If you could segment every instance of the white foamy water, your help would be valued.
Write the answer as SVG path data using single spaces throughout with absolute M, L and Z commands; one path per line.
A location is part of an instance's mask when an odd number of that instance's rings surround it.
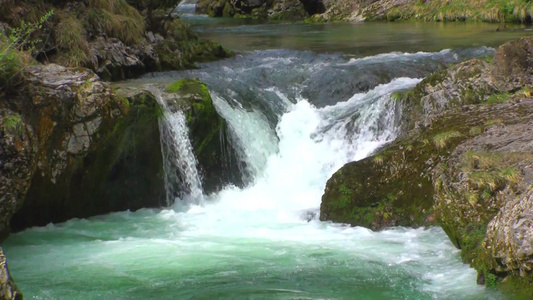
M 215 103 L 223 116 L 231 116 L 227 120 L 247 164 L 252 165 L 252 180 L 246 188 L 227 187 L 218 193 L 205 197 L 205 201 L 191 201 L 187 211 L 183 207 L 118 213 L 84 220 L 73 220 L 59 225 L 33 229 L 10 237 L 12 246 L 7 248 L 13 273 L 23 279 L 16 282 L 31 296 L 36 295 L 41 298 L 78 299 L 124 298 L 129 299 L 451 299 L 499 299 L 496 293 L 488 294 L 484 289 L 475 285 L 475 271 L 461 263 L 458 252 L 440 228 L 424 229 L 397 228 L 380 232 L 317 221 L 317 214 L 326 181 L 337 169 L 347 162 L 364 157 L 396 136 L 396 112 L 389 96 L 392 92 L 413 87 L 420 79 L 400 78 L 332 106 L 316 108 L 304 99 L 293 99 L 295 104 L 285 102 L 285 110 L 273 132 L 260 112 L 242 109 L 239 105 L 224 105 L 225 99 L 216 98 Z
M 173 112 L 168 108 L 159 91 L 152 87 L 150 89 L 158 101 L 164 107 L 164 116 L 159 120 L 161 148 L 163 157 L 165 176 L 165 184 L 167 196 L 167 204 L 174 204 L 177 198 L 183 200 L 188 203 L 203 204 L 203 195 L 201 181 L 198 171 L 197 162 L 189 136 L 189 132 L 184 114 L 181 110 Z M 178 193 L 178 191 L 187 191 L 184 193 Z

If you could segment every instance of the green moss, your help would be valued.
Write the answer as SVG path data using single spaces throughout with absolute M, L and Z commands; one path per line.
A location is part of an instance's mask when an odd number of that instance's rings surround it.
M 500 104 L 505 102 L 510 98 L 510 94 L 508 93 L 499 93 L 495 94 L 489 95 L 486 101 L 487 104 Z
M 482 127 L 478 126 L 473 126 L 475 127 L 470 128 L 469 133 L 469 135 L 474 136 L 476 136 L 482 133 L 483 131 Z
M 460 230 L 460 240 L 461 256 L 464 262 L 468 263 L 472 263 L 474 259 L 478 258 L 482 250 L 480 246 L 485 236 L 486 228 L 486 224 L 476 223 L 470 223 Z
M 9 115 L 4 117 L 3 120 L 3 126 L 6 132 L 10 134 L 15 136 L 19 136 L 22 134 L 24 127 L 21 116 L 20 115 L 15 113 L 16 114 Z
M 519 275 L 509 275 L 502 280 L 498 285 L 499 290 L 501 291 L 511 299 L 522 300 L 530 300 L 533 293 L 533 279 L 520 277 Z
M 487 271 L 485 271 L 484 274 L 485 282 L 485 286 L 491 288 L 493 288 L 497 286 L 498 281 L 498 277 L 495 275 Z
M 408 98 L 410 93 L 411 93 L 412 89 L 408 90 L 402 90 L 393 92 L 390 97 L 391 97 L 392 100 L 397 101 L 402 101 Z
M 165 90 L 170 93 L 193 94 L 197 95 L 204 101 L 202 102 L 210 101 L 210 95 L 206 85 L 201 82 L 196 78 L 192 79 L 186 78 L 177 81 L 169 85 Z

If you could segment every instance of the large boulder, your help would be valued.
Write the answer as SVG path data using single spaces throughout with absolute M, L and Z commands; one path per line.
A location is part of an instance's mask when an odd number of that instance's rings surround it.
M 140 45 L 133 47 L 128 46 L 118 39 L 114 38 L 107 38 L 100 36 L 89 44 L 89 50 L 87 67 L 95 71 L 98 76 L 104 80 L 118 80 L 137 77 L 142 74 L 154 69 L 156 63 L 156 59 L 153 48 L 150 44 Z
M 522 101 L 518 103 L 509 103 L 489 106 L 469 105 L 449 110 L 432 119 L 431 127 L 421 130 L 414 130 L 378 151 L 373 155 L 360 161 L 348 163 L 336 172 L 327 182 L 321 205 L 320 219 L 360 226 L 378 230 L 392 226 L 414 226 L 435 225 L 436 217 L 440 216 L 440 211 L 434 212 L 434 202 L 436 198 L 434 184 L 435 169 L 439 164 L 446 165 L 445 160 L 450 156 L 457 145 L 480 134 L 496 125 L 506 123 L 510 125 L 528 118 L 532 109 L 530 101 Z M 495 115 L 503 117 L 497 123 L 493 123 Z M 455 213 L 450 213 L 452 219 Z
M 0 109 L 0 214 L 0 240 L 4 239 L 8 236 L 10 229 L 9 224 L 14 213 L 21 207 L 31 181 L 35 168 L 35 156 L 36 150 L 32 145 L 30 138 L 32 134 L 31 128 L 27 127 L 24 121 L 20 115 L 6 108 Z
M 533 84 L 533 39 L 524 37 L 514 41 L 509 42 L 503 45 L 496 50 L 491 68 L 491 73 L 490 77 L 491 83 L 495 88 L 501 92 L 512 92 Z
M 503 45 L 498 49 L 492 62 L 473 60 L 456 65 L 426 78 L 411 91 L 396 93 L 392 97 L 402 112 L 404 134 L 369 158 L 347 164 L 334 174 L 327 184 L 321 207 L 321 219 L 378 229 L 393 225 L 416 226 L 431 224 L 436 220 L 456 246 L 461 249 L 462 259 L 478 271 L 478 282 L 491 286 L 497 286 L 519 298 L 530 299 L 533 280 L 532 269 L 531 226 L 533 219 L 531 209 L 531 187 L 533 183 L 533 115 L 531 50 L 532 39 L 523 38 Z
M 533 122 L 530 121 L 533 116 L 533 100 L 524 100 L 517 106 L 521 111 L 515 110 L 515 114 L 511 117 L 515 120 L 503 119 L 515 124 L 498 123 L 476 137 L 462 143 L 434 170 L 435 202 L 435 210 L 440 224 L 455 245 L 460 249 L 463 260 L 478 270 L 478 281 L 490 286 L 502 281 L 508 285 L 522 279 L 531 282 L 531 262 L 533 254 L 531 240 L 533 216 L 531 208 L 531 187 L 533 183 Z
M 21 88 L 19 94 L 7 99 L 1 122 L 3 135 L 0 143 L 3 147 L 3 155 L 8 159 L 2 165 L 2 175 L 7 178 L 0 183 L 0 190 L 9 190 L 2 196 L 0 208 L 4 213 L 0 230 L 5 235 L 9 230 L 7 220 L 11 219 L 12 229 L 18 230 L 31 226 L 63 221 L 76 217 L 87 217 L 112 211 L 158 206 L 164 202 L 165 194 L 158 126 L 158 117 L 161 113 L 161 109 L 153 97 L 142 97 L 128 98 L 117 95 L 91 71 L 83 68 L 67 68 L 52 64 L 26 68 L 26 81 Z
M 502 288 L 522 299 L 529 299 L 533 293 L 533 280 L 532 276 L 533 262 L 533 189 L 531 185 L 526 191 L 521 193 L 510 199 L 487 226 L 486 238 L 482 245 L 484 254 L 488 259 L 484 262 L 486 266 L 491 266 L 491 268 L 486 268 L 479 273 L 485 283 L 490 282 L 489 279 L 502 279 Z M 494 277 L 493 273 L 499 275 Z

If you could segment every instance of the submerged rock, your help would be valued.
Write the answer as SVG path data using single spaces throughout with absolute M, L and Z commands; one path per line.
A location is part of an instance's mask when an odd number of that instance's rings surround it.
M 0 299 L 11 300 L 22 300 L 23 296 L 13 281 L 8 268 L 5 255 L 4 254 L 2 248 L 0 248 Z
M 2 221 L 0 231 L 6 235 L 9 231 L 8 220 L 15 231 L 31 226 L 63 221 L 76 217 L 86 217 L 113 211 L 158 206 L 163 203 L 165 195 L 158 125 L 157 119 L 161 109 L 153 98 L 147 97 L 126 98 L 118 96 L 91 71 L 83 68 L 67 68 L 52 64 L 48 65 L 27 67 L 26 80 L 19 93 L 5 100 L 6 108 L 16 113 L 19 125 L 13 126 L 14 113 L 4 110 L 1 121 L 3 134 L 0 139 L 6 163 L 1 166 L 4 179 L 0 184 L 0 190 L 8 190 L 1 198 Z
M 184 111 L 195 156 L 198 161 L 198 165 L 203 187 L 205 193 L 210 193 L 218 190 L 225 185 L 232 184 L 238 186 L 243 186 L 242 171 L 244 167 L 238 156 L 235 148 L 229 137 L 229 129 L 226 122 L 219 114 L 216 109 L 212 99 L 206 86 L 197 79 L 182 79 L 168 86 L 166 90 L 167 94 L 165 97 L 172 109 L 180 109 Z

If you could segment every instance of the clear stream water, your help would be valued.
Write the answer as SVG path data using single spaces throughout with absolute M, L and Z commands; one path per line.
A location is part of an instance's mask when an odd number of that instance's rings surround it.
M 489 47 L 530 32 L 525 27 L 511 32 L 494 32 L 495 26 L 483 24 L 336 24 L 320 25 L 286 24 L 245 24 L 251 21 L 217 20 L 185 15 L 200 34 L 219 41 L 241 53 L 235 58 L 203 65 L 197 70 L 151 74 L 120 84 L 152 88 L 186 77 L 198 77 L 208 85 L 218 111 L 228 121 L 231 139 L 247 166 L 242 175 L 248 184 L 244 189 L 229 186 L 212 195 L 193 194 L 186 199 L 175 199 L 175 204 L 165 208 L 120 212 L 36 228 L 13 234 L 3 243 L 13 277 L 28 299 L 503 299 L 498 293 L 476 285 L 476 272 L 460 262 L 459 251 L 454 248 L 440 228 L 418 229 L 395 228 L 379 232 L 316 220 L 322 193 L 328 177 L 346 162 L 363 158 L 397 136 L 397 121 L 401 111 L 396 110 L 389 96 L 393 91 L 411 88 L 425 76 L 447 64 L 492 53 Z M 162 141 L 180 153 L 188 149 L 183 118 L 169 112 L 161 125 L 166 138 Z M 195 164 L 169 163 L 182 171 L 185 178 L 195 178 Z M 164 155 L 168 161 L 188 155 L 177 155 Z

